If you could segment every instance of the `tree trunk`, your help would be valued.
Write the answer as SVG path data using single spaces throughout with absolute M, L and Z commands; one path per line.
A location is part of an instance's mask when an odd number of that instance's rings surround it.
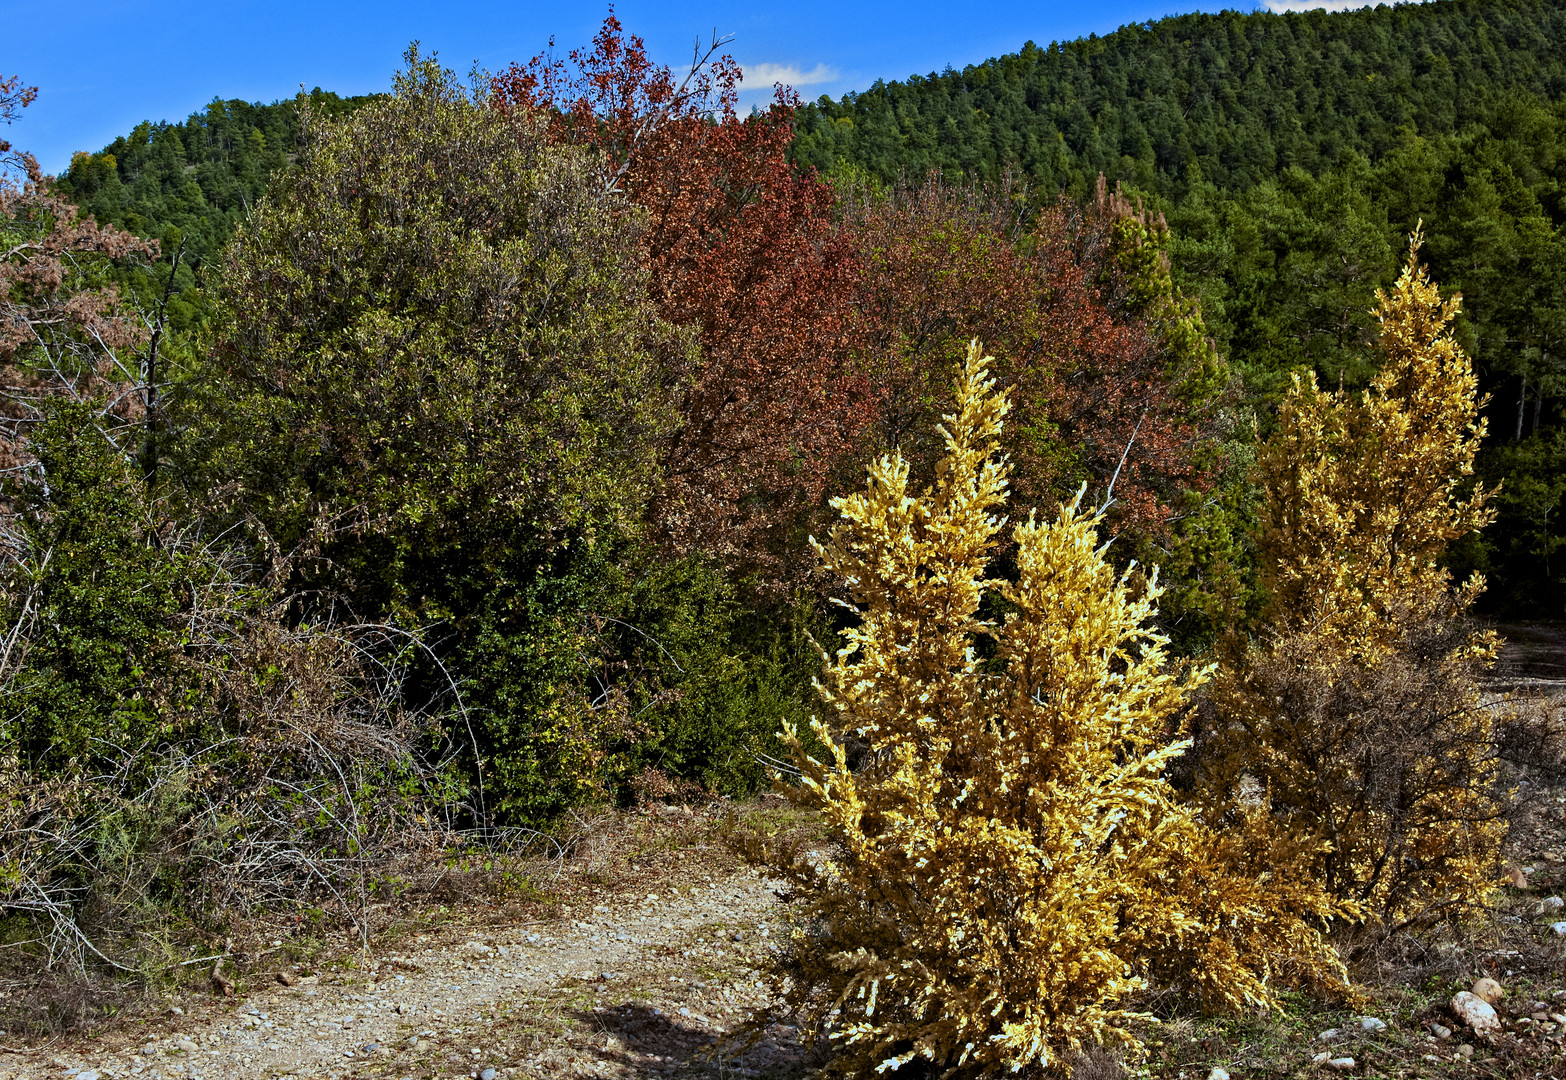
M 1520 377 L 1521 378 L 1514 441 L 1520 441 L 1523 434 L 1527 389 L 1527 379 L 1525 371 Z

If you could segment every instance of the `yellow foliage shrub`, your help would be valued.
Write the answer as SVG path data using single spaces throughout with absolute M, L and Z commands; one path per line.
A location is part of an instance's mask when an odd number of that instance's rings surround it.
M 1487 504 L 1492 493 L 1477 484 L 1466 498 L 1461 495 L 1487 424 L 1478 414 L 1477 377 L 1449 327 L 1460 307 L 1459 297 L 1444 301 L 1418 260 L 1420 237 L 1415 234 L 1405 268 L 1390 294 L 1378 292 L 1377 320 L 1383 361 L 1368 390 L 1361 395 L 1320 390 L 1313 375 L 1297 376 L 1279 411 L 1277 428 L 1257 454 L 1265 498 L 1257 551 L 1264 582 L 1272 596 L 1271 625 L 1282 632 L 1306 629 L 1333 639 L 1354 655 L 1371 658 L 1411 608 L 1430 613 L 1447 606 L 1449 575 L 1436 561 L 1447 544 L 1488 524 L 1495 516 Z M 1482 579 L 1463 584 L 1456 599 L 1465 608 L 1482 588 Z
M 818 684 L 831 720 L 812 725 L 830 754 L 817 761 L 789 729 L 800 782 L 781 789 L 821 814 L 833 844 L 827 852 L 759 853 L 792 881 L 799 918 L 782 966 L 787 1000 L 806 1017 L 808 1033 L 832 1039 L 841 1051 L 837 1067 L 852 1074 L 894 1069 L 919 1059 L 969 1075 L 1030 1068 L 1068 1074 L 1076 1057 L 1095 1044 L 1135 1045 L 1128 1000 L 1152 978 L 1179 981 L 1215 1004 L 1270 1005 L 1270 980 L 1292 966 L 1330 976 L 1334 961 L 1311 925 L 1277 922 L 1276 911 L 1309 908 L 1314 898 L 1275 890 L 1265 866 L 1236 876 L 1222 837 L 1206 831 L 1176 799 L 1163 774 L 1189 744 L 1177 736 L 1189 693 L 1209 672 L 1170 663 L 1163 638 L 1149 626 L 1159 594 L 1156 575 L 1139 592 L 1105 560 L 1095 516 L 1073 501 L 1053 523 L 1030 518 L 1014 528 L 1016 581 L 987 577 L 1003 520 L 1007 466 L 995 450 L 1007 406 L 975 342 L 941 434 L 947 449 L 931 489 L 914 493 L 905 461 L 885 457 L 870 467 L 868 490 L 834 501 L 843 519 L 819 552 L 827 568 L 846 582 L 858 620 Z
M 1359 395 L 1320 390 L 1312 378 L 1297 379 L 1280 410 L 1278 428 L 1257 457 L 1266 495 L 1258 553 L 1272 599 L 1264 632 L 1220 679 L 1216 695 L 1222 720 L 1208 777 L 1209 806 L 1236 799 L 1243 784 L 1262 792 L 1277 827 L 1298 850 L 1316 852 L 1305 867 L 1333 896 L 1373 919 L 1402 921 L 1455 910 L 1479 897 L 1491 883 L 1501 837 L 1491 714 L 1481 703 L 1479 678 L 1498 646 L 1493 634 L 1474 631 L 1465 612 L 1483 585 L 1477 578 L 1455 587 L 1437 560 L 1446 544 L 1489 522 L 1488 490 L 1462 491 L 1484 431 L 1472 368 L 1449 329 L 1459 301 L 1444 301 L 1417 259 L 1417 233 L 1406 266 L 1391 293 L 1377 297 L 1383 363 L 1369 390 Z

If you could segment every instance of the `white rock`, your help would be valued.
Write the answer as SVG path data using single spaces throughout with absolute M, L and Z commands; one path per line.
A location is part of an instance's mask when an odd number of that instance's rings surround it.
M 1312 1064 L 1316 1066 L 1325 1066 L 1332 1056 L 1330 1052 L 1320 1052 L 1313 1056 L 1312 1060 Z
M 1561 936 L 1566 937 L 1566 921 L 1558 921 L 1550 924 L 1550 930 L 1557 936 Z
M 1330 1043 L 1343 1037 L 1343 1033 L 1338 1028 L 1329 1028 L 1319 1033 L 1318 1040 L 1324 1043 Z
M 1355 1068 L 1356 1062 L 1354 1058 L 1345 1056 L 1330 1059 L 1326 1064 L 1327 1068 L 1337 1071 L 1349 1071 Z
M 1381 1032 L 1386 1030 L 1386 1024 L 1381 1020 L 1374 1017 L 1367 1016 L 1360 1019 L 1360 1026 L 1363 1031 L 1373 1033 Z
M 1500 1021 L 1493 1007 L 1481 998 L 1470 992 L 1465 991 L 1455 994 L 1451 1001 L 1452 1010 L 1459 1020 L 1482 1038 L 1493 1039 L 1501 1033 Z
M 1432 1023 L 1430 1026 L 1430 1031 L 1437 1039 L 1442 1040 L 1449 1039 L 1452 1033 L 1450 1029 L 1438 1023 Z
M 1207 1080 L 1230 1080 L 1230 1075 L 1227 1070 L 1221 1067 L 1214 1067 L 1208 1074 Z
M 1561 911 L 1566 908 L 1566 900 L 1559 896 L 1551 896 L 1545 898 L 1539 902 L 1538 909 L 1539 914 L 1546 915 L 1553 914 Z

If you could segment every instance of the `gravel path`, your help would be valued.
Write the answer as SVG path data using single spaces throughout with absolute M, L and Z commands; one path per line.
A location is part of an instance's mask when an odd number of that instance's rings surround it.
M 665 893 L 599 895 L 592 904 L 567 906 L 561 919 L 501 927 L 452 927 L 406 938 L 395 952 L 370 956 L 353 971 L 306 976 L 288 987 L 257 974 L 239 998 L 192 1001 L 136 1030 L 107 1035 L 87 1046 L 47 1046 L 29 1054 L 0 1053 L 0 1080 L 95 1080 L 128 1077 L 211 1080 L 221 1077 L 479 1077 L 586 1075 L 612 1077 L 682 1075 L 794 1077 L 809 1066 L 787 1027 L 773 1027 L 741 1054 L 724 1040 L 750 1009 L 769 1002 L 755 966 L 774 945 L 778 901 L 770 883 L 745 867 L 711 874 L 693 866 L 690 879 L 664 884 Z

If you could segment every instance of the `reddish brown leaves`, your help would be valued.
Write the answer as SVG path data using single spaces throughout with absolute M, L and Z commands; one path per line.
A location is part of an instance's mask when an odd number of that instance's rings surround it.
M 587 147 L 596 155 L 602 183 L 645 212 L 644 251 L 652 294 L 665 317 L 695 330 L 700 355 L 672 366 L 683 395 L 681 422 L 665 447 L 665 483 L 657 521 L 676 548 L 716 554 L 730 565 L 761 570 L 774 585 L 786 582 L 835 467 L 845 481 L 870 429 L 876 449 L 899 448 L 915 461 L 934 461 L 927 435 L 948 404 L 946 387 L 969 339 L 979 336 L 998 359 L 1001 378 L 1016 387 L 1017 410 L 1006 439 L 1023 501 L 1046 503 L 1086 481 L 1099 498 L 1114 490 L 1119 522 L 1142 531 L 1160 532 L 1182 488 L 1199 483 L 1191 452 L 1201 437 L 1176 391 L 1155 329 L 1125 302 L 1125 273 L 1116 262 L 1114 223 L 1125 208 L 1102 199 L 1085 210 L 1061 200 L 1025 225 L 1024 198 L 1010 187 L 987 193 L 929 185 L 894 197 L 851 193 L 841 202 L 818 177 L 791 168 L 786 159 L 796 98 L 780 86 L 769 110 L 742 119 L 734 112 L 739 71 L 730 59 L 697 54 L 684 81 L 649 61 L 644 45 L 611 14 L 591 48 L 515 66 L 492 82 L 498 108 L 545 110 L 555 139 Z
M 1046 504 L 1086 481 L 1095 500 L 1113 488 L 1121 522 L 1133 528 L 1158 531 L 1164 526 L 1171 488 L 1193 480 L 1190 449 L 1199 434 L 1185 420 L 1185 405 L 1173 394 L 1153 331 L 1118 302 L 1118 274 L 1109 245 L 1112 217 L 1097 206 L 1084 210 L 1062 199 L 1025 226 L 1022 193 L 1006 183 L 991 191 L 945 187 L 934 181 L 894 197 L 858 193 L 846 208 L 857 229 L 864 273 L 860 288 L 861 332 L 877 395 L 877 437 L 882 449 L 898 449 L 917 464 L 933 461 L 939 448 L 929 441 L 935 419 L 950 407 L 945 385 L 971 337 L 979 337 L 997 360 L 996 373 L 1003 384 L 1016 387 L 1003 444 L 1014 462 L 1013 483 L 1021 505 Z
M 77 208 L 53 192 L 31 155 L 13 150 L 10 143 L 0 139 L 0 167 L 19 164 L 28 177 L 19 183 L 0 171 L 0 368 L 5 374 L 0 418 L 8 422 L 32 415 L 26 400 L 35 395 L 66 392 L 78 397 L 100 394 L 108 384 L 124 383 L 116 354 L 133 349 L 146 339 L 146 327 L 124 308 L 116 288 L 93 283 L 88 274 L 95 261 L 156 254 L 156 246 L 112 227 L 101 228 L 90 218 L 79 218 Z M 9 123 L 37 94 L 13 78 L 0 79 L 0 120 Z M 12 435 L 6 435 L 0 456 L 8 466 L 17 460 Z M 135 408 L 132 394 L 114 398 L 119 413 Z
M 1191 404 L 1179 394 L 1180 371 L 1172 370 L 1155 325 L 1128 309 L 1126 271 L 1117 263 L 1111 240 L 1120 216 L 1118 207 L 1102 203 L 1081 207 L 1061 198 L 1039 218 L 1032 238 L 1052 302 L 1051 326 L 1060 356 L 1052 382 L 1050 414 L 1066 443 L 1077 447 L 1082 473 L 1092 489 L 1112 482 L 1118 520 L 1132 529 L 1162 535 L 1183 488 L 1205 489 L 1209 481 L 1198 466 L 1200 445 L 1212 437 L 1212 431 L 1193 417 Z
M 18 76 L 0 77 L 0 122 L 8 126 L 19 118 L 21 110 L 31 104 L 37 97 L 37 87 L 23 87 Z M 14 151 L 12 143 L 0 136 L 0 172 L 15 168 L 31 180 L 36 181 L 41 178 L 36 160 L 30 154 Z
M 0 234 L 5 240 L 0 252 L 0 362 L 9 363 L 30 358 L 35 364 L 58 369 L 61 375 L 95 373 L 108 376 L 105 366 L 115 350 L 130 348 L 145 338 L 145 327 L 120 308 L 118 293 L 113 287 L 84 288 L 78 261 L 84 257 L 121 258 L 134 254 L 155 254 L 156 245 L 111 227 L 101 228 L 90 218 L 78 218 L 76 207 L 40 184 L 29 183 L 19 188 L 0 180 Z
M 798 173 L 786 162 L 795 99 L 781 88 L 767 113 L 742 119 L 733 111 L 740 72 L 729 57 L 697 56 L 684 82 L 649 61 L 643 44 L 610 15 L 591 50 L 570 53 L 570 66 L 538 58 L 495 78 L 496 101 L 502 108 L 549 108 L 556 136 L 598 153 L 603 181 L 645 212 L 644 249 L 653 297 L 665 317 L 694 329 L 700 354 L 677 363 L 671 374 L 683 387 L 682 421 L 666 445 L 666 487 L 659 506 L 659 525 L 678 548 L 703 550 L 732 565 L 761 570 L 774 584 L 788 578 L 787 553 L 803 548 L 789 533 L 819 504 L 833 459 L 849 447 L 867 419 L 865 384 L 852 368 L 852 300 L 858 272 L 852 246 L 832 224 L 832 193 L 817 177 Z

